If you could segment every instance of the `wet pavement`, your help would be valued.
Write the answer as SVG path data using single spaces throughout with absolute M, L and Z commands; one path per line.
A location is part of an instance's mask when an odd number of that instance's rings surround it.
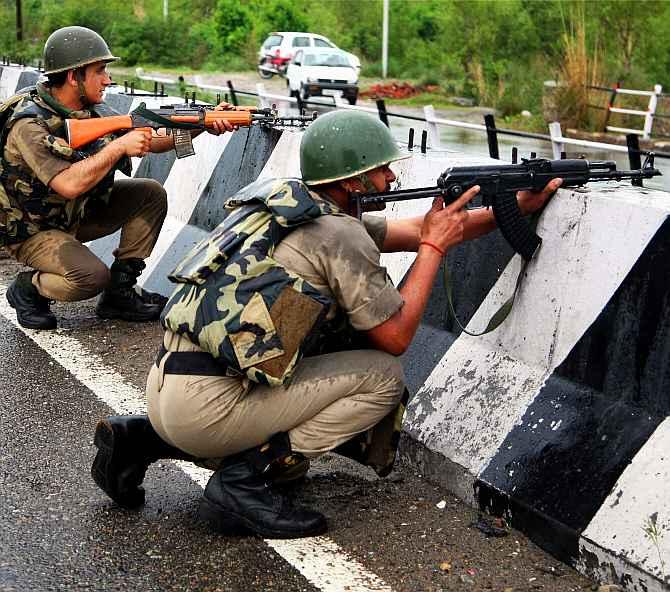
M 113 411 L 86 385 L 13 325 L 3 297 L 0 310 L 0 384 L 2 487 L 0 591 L 83 590 L 131 590 L 276 591 L 341 590 L 326 578 L 312 582 L 260 539 L 251 537 L 226 537 L 212 533 L 195 519 L 201 487 L 177 466 L 167 461 L 152 465 L 146 478 L 147 504 L 138 513 L 121 510 L 93 485 L 89 472 L 95 450 L 91 441 L 96 421 Z M 333 454 L 314 463 L 306 482 L 294 492 L 297 499 L 325 513 L 330 523 L 329 539 L 394 591 L 486 590 L 509 591 L 570 591 L 590 589 L 593 584 L 540 549 L 514 530 L 503 536 L 488 536 L 474 525 L 479 515 L 444 489 L 428 482 L 404 465 L 385 480 Z M 119 321 L 103 321 L 94 316 L 94 300 L 55 305 L 60 324 L 56 335 L 72 338 L 85 353 L 117 373 L 140 393 L 162 335 L 157 323 L 135 325 Z M 9 259 L 0 258 L 0 284 L 6 286 L 20 267 Z

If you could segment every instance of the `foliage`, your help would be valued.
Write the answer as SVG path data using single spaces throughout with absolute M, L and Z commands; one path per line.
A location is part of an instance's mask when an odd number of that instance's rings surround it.
M 651 88 L 655 83 L 670 88 L 670 3 L 653 0 L 433 0 L 390 0 L 388 74 L 393 77 L 438 83 L 446 94 L 471 97 L 480 104 L 497 108 L 505 117 L 527 109 L 537 113 L 545 79 L 561 79 L 568 89 L 559 103 L 566 116 L 585 123 L 592 115 L 581 108 L 589 99 L 579 87 L 588 81 Z M 158 66 L 216 69 L 253 69 L 259 46 L 271 31 L 304 30 L 325 35 L 339 46 L 360 56 L 364 75 L 381 75 L 381 29 L 383 0 L 169 0 L 169 17 L 163 18 L 163 0 L 22 0 L 24 19 L 24 42 L 16 42 L 14 2 L 0 2 L 0 53 L 38 58 L 45 38 L 57 27 L 72 24 L 87 26 L 100 32 L 127 65 L 152 63 Z

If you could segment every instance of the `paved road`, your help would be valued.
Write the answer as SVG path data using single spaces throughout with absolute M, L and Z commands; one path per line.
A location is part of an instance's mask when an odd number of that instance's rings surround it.
M 326 514 L 330 524 L 329 536 L 301 541 L 266 541 L 249 537 L 225 537 L 213 534 L 195 519 L 198 500 L 209 473 L 166 462 L 152 466 L 147 476 L 147 504 L 139 513 L 120 510 L 95 487 L 88 472 L 94 453 L 92 434 L 96 421 L 116 409 L 127 411 L 142 409 L 142 385 L 162 331 L 156 324 L 135 325 L 98 320 L 93 313 L 94 301 L 54 306 L 61 325 L 57 332 L 26 332 L 19 330 L 4 297 L 4 287 L 19 267 L 7 260 L 0 260 L 0 423 L 1 495 L 0 591 L 95 590 L 169 591 L 188 590 L 240 592 L 345 591 L 532 590 L 570 591 L 588 588 L 591 583 L 545 554 L 516 531 L 503 538 L 488 538 L 470 524 L 477 519 L 477 513 L 405 466 L 384 481 L 332 455 L 314 464 L 307 482 L 295 496 Z

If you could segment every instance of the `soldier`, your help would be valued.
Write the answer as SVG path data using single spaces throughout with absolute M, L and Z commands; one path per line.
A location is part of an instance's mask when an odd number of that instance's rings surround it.
M 161 316 L 165 331 L 163 346 L 147 381 L 148 416 L 109 417 L 96 426 L 95 443 L 99 449 L 92 468 L 94 480 L 112 499 L 129 508 L 143 503 L 144 492 L 140 487 L 147 466 L 158 458 L 187 458 L 215 468 L 200 504 L 199 516 L 224 533 L 241 529 L 266 537 L 298 537 L 319 534 L 327 528 L 324 515 L 308 509 L 295 507 L 280 483 L 304 475 L 310 459 L 333 450 L 373 467 L 382 476 L 392 469 L 406 395 L 399 355 L 410 345 L 427 303 L 442 258 L 452 246 L 494 229 L 494 218 L 488 210 L 465 211 L 464 205 L 479 192 L 476 186 L 446 208 L 439 197 L 425 216 L 395 221 L 365 214 L 361 221 L 349 214 L 351 193 L 385 191 L 396 178 L 388 165 L 407 156 L 400 153 L 387 127 L 366 113 L 336 111 L 318 118 L 303 135 L 300 151 L 302 179 L 260 181 L 246 187 L 226 203 L 233 211 L 205 242 L 194 249 L 169 277 L 178 284 Z M 395 288 L 380 261 L 380 252 L 416 251 L 416 261 L 400 289 Z M 556 180 L 541 193 L 519 193 L 518 200 L 523 213 L 537 210 L 561 182 Z
M 166 300 L 162 295 L 135 291 L 136 280 L 145 267 L 144 259 L 150 255 L 161 229 L 167 208 L 166 194 L 160 183 L 147 179 L 114 180 L 116 170 L 131 175 L 130 157 L 141 157 L 150 152 L 163 152 L 174 148 L 174 138 L 140 130 L 131 131 L 119 137 L 111 135 L 91 143 L 80 150 L 72 150 L 65 141 L 64 119 L 96 117 L 116 113 L 103 103 L 103 93 L 112 82 L 105 65 L 116 60 L 102 37 L 90 29 L 72 26 L 57 30 L 47 40 L 44 48 L 45 82 L 26 90 L 4 104 L 4 125 L 0 137 L 2 180 L 0 188 L 0 241 L 17 260 L 33 269 L 18 274 L 6 295 L 22 326 L 34 329 L 54 329 L 58 323 L 50 308 L 50 301 L 79 301 L 102 293 L 96 308 L 97 315 L 103 318 L 146 321 L 158 318 Z M 121 228 L 121 238 L 110 269 L 82 243 L 111 234 Z M 211 131 L 216 134 L 233 128 L 224 122 Z

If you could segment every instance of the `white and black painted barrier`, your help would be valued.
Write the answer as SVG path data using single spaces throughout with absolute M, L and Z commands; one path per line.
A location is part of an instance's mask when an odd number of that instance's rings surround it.
M 447 312 L 446 293 L 439 278 L 416 339 L 403 359 L 412 397 L 405 420 L 402 453 L 427 476 L 444 484 L 477 507 L 505 516 L 541 546 L 596 579 L 622 584 L 628 590 L 658 592 L 670 584 L 670 194 L 613 183 L 580 190 L 560 190 L 544 211 L 536 231 L 544 238 L 540 252 L 527 268 L 511 315 L 497 330 L 481 338 L 461 334 Z M 222 220 L 224 199 L 257 177 L 298 176 L 300 131 L 251 128 L 217 137 L 205 133 L 194 141 L 196 156 L 176 161 L 173 155 L 151 155 L 136 163 L 134 176 L 157 178 L 167 188 L 169 216 L 142 279 L 145 288 L 169 293 L 166 275 L 189 248 Z M 512 291 L 521 263 L 497 232 L 456 248 L 447 256 L 457 313 L 470 330 L 479 331 Z M 403 188 L 433 185 L 439 173 L 449 166 L 493 163 L 488 158 L 431 150 L 394 165 Z M 382 258 L 396 284 L 402 281 L 413 261 L 413 254 L 389 254 Z M 385 215 L 403 217 L 426 212 L 431 200 L 392 203 Z M 125 113 L 143 99 L 151 106 L 154 99 L 109 93 L 108 103 Z M 94 242 L 90 247 L 109 262 L 116 237 Z M 177 102 L 163 97 L 158 103 Z

